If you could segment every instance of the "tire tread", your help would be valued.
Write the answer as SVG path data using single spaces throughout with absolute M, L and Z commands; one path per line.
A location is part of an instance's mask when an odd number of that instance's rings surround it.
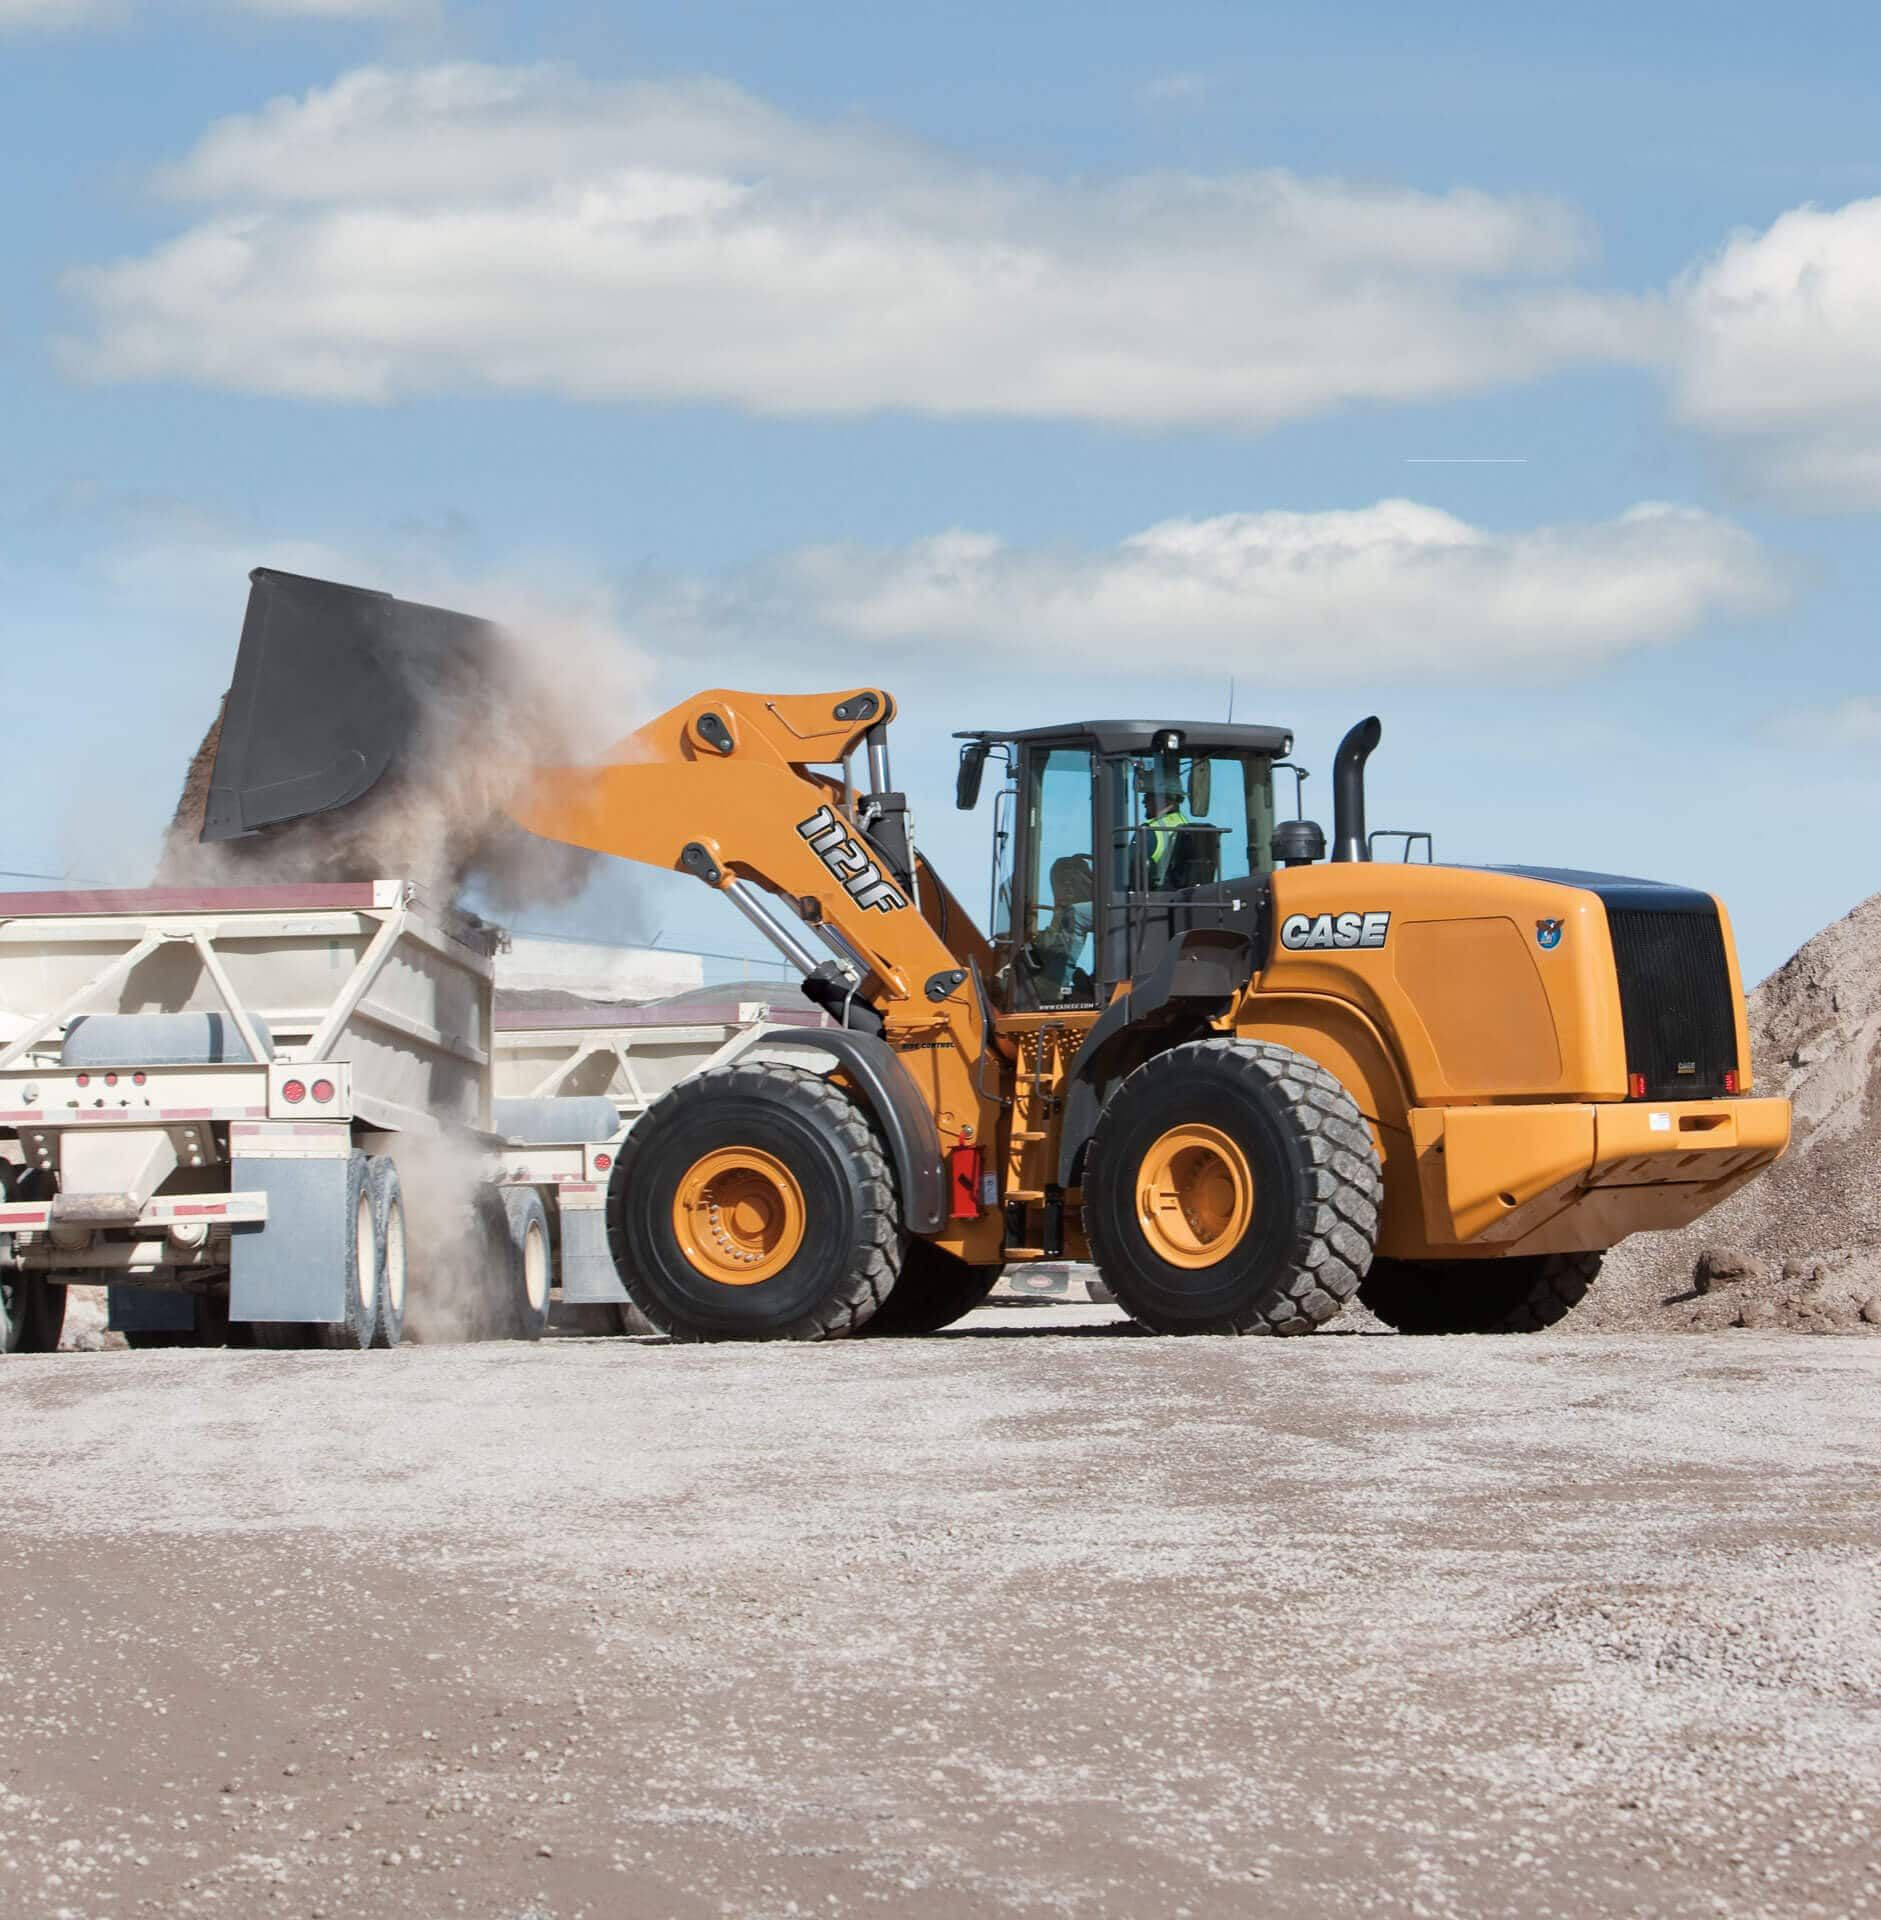
M 1370 1263 L 1383 1201 L 1382 1167 L 1368 1127 L 1344 1084 L 1317 1062 L 1277 1043 L 1225 1037 L 1189 1042 L 1152 1057 L 1125 1081 L 1147 1089 L 1158 1079 L 1190 1074 L 1200 1053 L 1253 1080 L 1278 1099 L 1289 1115 L 1307 1191 L 1294 1223 L 1292 1271 L 1263 1298 L 1241 1313 L 1163 1330 L 1223 1334 L 1290 1334 L 1308 1332 L 1337 1316 L 1355 1294 Z M 1144 1324 L 1157 1328 L 1160 1317 L 1132 1306 L 1130 1278 L 1119 1261 L 1103 1277 L 1122 1305 Z M 1119 1107 L 1114 1096 L 1092 1139 L 1087 1165 L 1102 1169 L 1107 1128 Z

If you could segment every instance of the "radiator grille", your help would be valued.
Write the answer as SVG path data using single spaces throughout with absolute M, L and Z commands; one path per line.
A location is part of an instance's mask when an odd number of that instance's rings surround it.
M 1735 1017 L 1724 941 L 1715 908 L 1699 911 L 1646 910 L 1608 906 L 1623 1020 L 1629 1075 L 1643 1075 L 1648 1099 L 1716 1097 L 1726 1092 L 1725 1075 L 1737 1068 Z

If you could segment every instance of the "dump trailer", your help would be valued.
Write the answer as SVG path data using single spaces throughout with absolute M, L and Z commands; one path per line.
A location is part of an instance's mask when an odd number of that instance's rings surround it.
M 561 1007 L 505 1007 L 500 994 L 496 1011 L 495 1087 L 503 1111 L 522 1118 L 525 1110 L 508 1102 L 603 1098 L 614 1106 L 613 1136 L 619 1136 L 679 1081 L 784 1040 L 788 1030 L 829 1025 L 828 1016 L 808 1004 L 778 1006 L 771 1001 L 690 996 L 686 1004 L 591 1004 Z
M 814 1338 L 941 1327 L 981 1300 L 1006 1263 L 1091 1259 L 1125 1311 L 1159 1333 L 1299 1333 L 1331 1320 L 1354 1295 L 1405 1332 L 1525 1331 L 1555 1322 L 1587 1291 L 1605 1250 L 1634 1232 L 1682 1226 L 1755 1177 L 1788 1144 L 1788 1103 L 1754 1096 L 1737 961 L 1725 908 L 1705 891 L 1577 871 L 1374 861 L 1365 823 L 1364 765 L 1381 738 L 1376 718 L 1353 727 L 1335 756 L 1333 848 L 1315 823 L 1277 817 L 1274 778 L 1295 744 L 1287 728 L 1154 719 L 1088 721 L 963 735 L 956 803 L 970 808 L 997 764 L 991 925 L 982 932 L 921 851 L 890 765 L 893 695 L 868 686 L 826 693 L 702 692 L 644 724 L 594 766 L 540 770 L 511 811 L 539 836 L 669 869 L 720 895 L 802 970 L 806 994 L 835 1024 L 801 1034 L 823 1066 L 737 1060 L 681 1080 L 640 1116 L 608 1171 L 607 1239 L 625 1291 L 650 1321 L 680 1339 Z M 395 665 L 406 640 L 428 661 L 474 621 L 285 575 L 256 575 L 256 593 L 317 609 L 320 620 L 275 621 L 272 657 L 244 641 L 217 770 L 212 836 L 254 835 L 359 790 L 358 768 L 401 764 L 384 702 L 357 713 L 356 675 L 311 671 L 308 648 Z
M 392 1347 L 404 1337 L 408 1296 L 451 1334 L 540 1334 L 555 1278 L 613 1277 L 600 1216 L 616 1119 L 610 1102 L 537 1102 L 537 1128 L 572 1139 L 572 1151 L 532 1166 L 503 1134 L 492 1071 L 492 930 L 430 906 L 413 885 L 387 882 L 0 896 L 0 1272 L 6 1282 L 8 1344 L 41 1351 L 57 1343 L 67 1283 L 107 1284 L 112 1324 L 139 1346 L 221 1341 Z

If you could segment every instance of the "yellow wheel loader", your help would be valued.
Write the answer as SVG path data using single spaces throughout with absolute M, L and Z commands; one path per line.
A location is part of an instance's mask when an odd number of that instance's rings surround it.
M 891 694 L 866 687 L 812 694 L 705 691 L 647 722 L 594 767 L 537 770 L 514 817 L 534 834 L 678 872 L 719 893 L 798 966 L 833 1025 L 790 1033 L 791 1054 L 704 1072 L 672 1089 L 634 1125 L 611 1172 L 608 1237 L 626 1291 L 648 1319 L 680 1340 L 806 1338 L 937 1329 L 974 1307 L 1008 1262 L 1090 1260 L 1131 1317 L 1164 1333 L 1302 1333 L 1330 1320 L 1355 1296 L 1405 1332 L 1528 1331 L 1556 1322 L 1588 1289 L 1605 1249 L 1635 1232 L 1684 1226 L 1773 1162 L 1789 1141 L 1788 1103 L 1754 1097 L 1736 953 L 1724 907 L 1701 891 L 1579 872 L 1371 860 L 1363 772 L 1381 730 L 1369 719 L 1348 733 L 1335 761 L 1333 847 L 1313 822 L 1277 816 L 1274 785 L 1294 743 L 1281 727 L 1154 720 L 1100 721 L 963 735 L 956 802 L 974 807 L 989 763 L 998 766 L 992 923 L 983 933 L 922 855 L 890 767 Z M 396 766 L 415 698 L 400 691 L 400 648 L 413 648 L 431 685 L 440 651 L 476 646 L 477 622 L 347 589 L 259 573 L 209 794 L 207 837 L 236 838 L 358 797 Z

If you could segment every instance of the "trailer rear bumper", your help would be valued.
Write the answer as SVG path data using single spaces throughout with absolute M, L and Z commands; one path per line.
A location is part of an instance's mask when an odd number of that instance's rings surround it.
M 1417 1178 L 1415 1196 L 1401 1188 L 1388 1212 L 1379 1252 L 1402 1258 L 1605 1249 L 1634 1232 L 1673 1229 L 1690 1223 L 1773 1163 L 1790 1143 L 1791 1109 L 1786 1099 L 1729 1098 L 1721 1100 L 1413 1109 L 1410 1119 Z
M 0 1234 L 15 1235 L 45 1233 L 55 1226 L 85 1225 L 161 1233 L 173 1227 L 199 1222 L 214 1227 L 257 1227 L 267 1224 L 269 1199 L 265 1192 L 255 1191 L 192 1197 L 158 1197 L 120 1218 L 125 1209 L 117 1205 L 124 1195 L 73 1196 L 81 1205 L 61 1211 L 60 1199 L 41 1203 L 0 1204 Z M 84 1208 L 87 1201 L 98 1202 L 89 1212 Z

